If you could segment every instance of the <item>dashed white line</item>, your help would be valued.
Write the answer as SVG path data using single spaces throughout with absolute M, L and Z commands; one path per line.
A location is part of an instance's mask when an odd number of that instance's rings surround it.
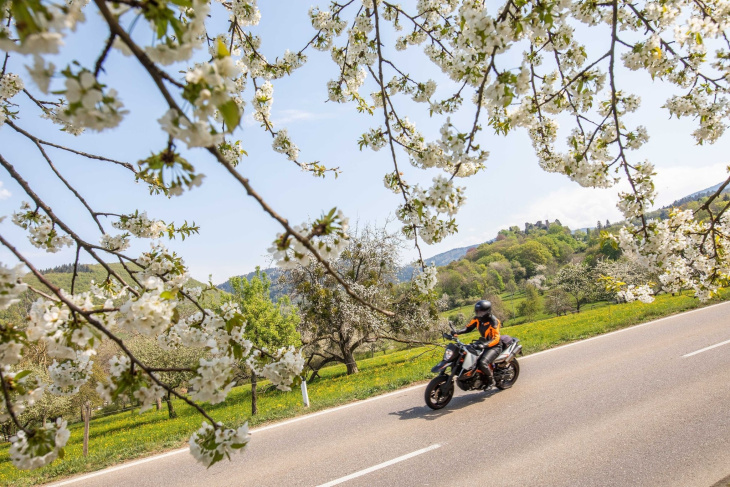
M 433 450 L 440 448 L 440 444 L 434 444 L 429 447 L 404 455 L 368 468 L 340 478 L 318 486 L 319 487 L 331 487 L 378 470 L 387 467 Z
M 683 355 L 683 358 L 687 358 L 698 354 L 724 345 L 730 344 L 730 340 L 728 340 L 723 342 L 715 344 L 693 352 Z

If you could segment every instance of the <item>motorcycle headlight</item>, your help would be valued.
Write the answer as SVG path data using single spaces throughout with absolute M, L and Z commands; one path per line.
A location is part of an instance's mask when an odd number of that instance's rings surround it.
M 446 349 L 444 353 L 444 355 L 443 360 L 446 361 L 450 360 L 453 356 L 454 355 L 454 351 L 451 349 Z

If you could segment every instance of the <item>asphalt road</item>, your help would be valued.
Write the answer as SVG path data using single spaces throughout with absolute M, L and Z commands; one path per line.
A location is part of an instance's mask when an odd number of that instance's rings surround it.
M 497 392 L 459 392 L 446 409 L 434 413 L 423 402 L 423 384 L 381 397 L 255 431 L 247 452 L 206 470 L 184 451 L 73 479 L 61 484 L 80 486 L 321 486 L 325 485 L 368 486 L 466 486 L 475 484 L 493 486 L 713 486 L 730 476 L 730 302 L 653 322 L 520 359 L 521 375 L 513 389 Z

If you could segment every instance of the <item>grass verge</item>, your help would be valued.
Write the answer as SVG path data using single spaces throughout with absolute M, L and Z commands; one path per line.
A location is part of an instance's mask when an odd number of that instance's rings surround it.
M 441 356 L 441 347 L 420 347 L 362 360 L 358 363 L 361 373 L 348 377 L 343 366 L 330 367 L 322 370 L 320 379 L 308 385 L 311 407 L 303 408 L 298 390 L 288 393 L 273 391 L 259 393 L 259 415 L 250 418 L 250 385 L 234 388 L 225 403 L 207 407 L 213 417 L 230 425 L 238 425 L 248 420 L 251 427 L 300 415 L 363 399 L 431 378 L 430 368 Z M 32 472 L 19 471 L 10 463 L 7 444 L 0 446 L 0 485 L 26 486 L 48 482 L 72 475 L 101 469 L 125 461 L 184 446 L 191 433 L 199 427 L 202 419 L 194 410 L 177 400 L 174 404 L 179 416 L 175 419 L 168 419 L 166 410 L 148 412 L 141 415 L 134 411 L 91 420 L 89 454 L 85 459 L 82 455 L 83 424 L 70 425 L 71 434 L 64 459 Z M 634 303 L 615 305 L 588 310 L 577 314 L 520 325 L 505 327 L 504 333 L 520 338 L 526 354 L 532 353 L 665 316 L 700 307 L 700 303 L 689 295 L 675 296 L 659 296 L 653 304 Z M 713 302 L 730 299 L 730 291 L 724 290 Z

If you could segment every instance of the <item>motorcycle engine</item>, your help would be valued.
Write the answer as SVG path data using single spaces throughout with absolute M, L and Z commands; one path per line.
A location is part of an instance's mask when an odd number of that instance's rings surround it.
M 472 375 L 474 376 L 469 377 L 465 377 L 457 379 L 456 383 L 461 390 L 466 391 L 473 390 L 478 388 L 482 386 L 482 381 L 480 377 L 476 374 Z

